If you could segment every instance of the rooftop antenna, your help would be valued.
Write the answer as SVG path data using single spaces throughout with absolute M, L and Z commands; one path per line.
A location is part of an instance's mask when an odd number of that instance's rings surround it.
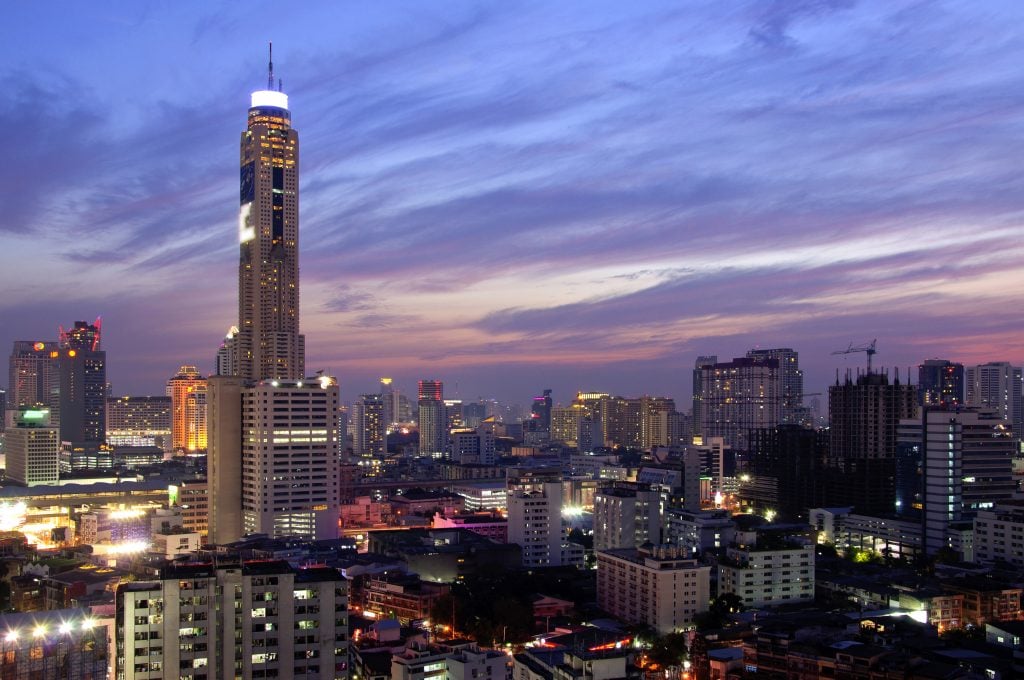
M 274 82 L 273 70 L 272 51 L 272 41 L 268 43 L 269 49 L 268 74 L 268 90 L 273 90 Z

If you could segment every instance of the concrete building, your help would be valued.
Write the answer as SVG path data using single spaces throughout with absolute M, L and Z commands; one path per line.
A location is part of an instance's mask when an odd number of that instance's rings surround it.
M 204 541 L 208 539 L 209 529 L 209 511 L 210 505 L 209 484 L 206 478 L 184 480 L 177 484 L 169 485 L 168 490 L 168 502 L 170 507 L 177 510 L 181 515 L 183 529 L 199 534 Z
M 897 429 L 901 420 L 914 417 L 917 409 L 916 387 L 898 382 L 898 378 L 891 384 L 886 374 L 873 373 L 858 376 L 855 380 L 849 376 L 829 388 L 829 408 L 831 423 L 829 434 L 829 466 L 835 469 L 835 482 L 826 489 L 823 506 L 854 506 L 858 513 L 869 515 L 887 515 L 896 511 L 896 477 Z
M 56 410 L 61 442 L 90 445 L 97 445 L 104 442 L 106 421 L 106 353 L 101 348 L 101 324 L 99 318 L 92 324 L 77 320 L 72 327 L 66 330 L 61 327 L 55 359 L 58 389 L 59 393 L 57 399 L 51 402 L 51 414 Z
M 737 543 L 728 547 L 724 558 L 718 564 L 718 594 L 731 593 L 742 599 L 747 608 L 793 604 L 813 601 L 815 589 L 815 546 L 811 543 L 803 543 L 798 540 L 775 536 L 759 535 L 753 542 L 737 534 Z
M 352 403 L 350 418 L 352 436 L 353 454 L 358 456 L 381 457 L 386 451 L 387 414 L 384 397 L 379 394 L 363 394 Z
M 791 348 L 773 348 L 769 349 L 753 349 L 746 352 L 746 357 L 760 361 L 773 360 L 778 361 L 780 386 L 781 404 L 780 424 L 799 424 L 803 398 L 803 373 L 799 366 L 799 353 Z
M 593 516 L 594 538 L 594 550 L 620 548 L 635 548 L 647 543 L 658 545 L 662 542 L 661 531 L 663 510 L 661 493 L 647 485 L 625 482 L 615 482 L 601 487 L 594 496 Z
M 505 479 L 488 480 L 466 482 L 453 483 L 452 492 L 464 498 L 463 507 L 467 512 L 490 511 L 506 512 L 507 508 L 508 487 Z
M 975 560 L 982 564 L 1005 563 L 1019 569 L 1024 569 L 1024 501 L 1007 501 L 997 503 L 993 508 L 978 510 L 973 519 Z
M 271 72 L 267 89 L 252 93 L 246 130 L 240 134 L 240 202 L 238 228 L 240 255 L 238 278 L 238 334 L 235 341 L 238 369 L 235 374 L 248 381 L 272 380 L 301 380 L 305 375 L 305 338 L 300 334 L 299 283 L 299 133 L 292 127 L 287 95 L 275 88 Z
M 166 451 L 172 450 L 172 399 L 167 396 L 124 396 L 107 398 L 106 417 L 106 442 L 112 446 L 156 446 Z M 203 436 L 205 440 L 205 403 L 203 413 Z
M 919 418 L 899 421 L 899 439 L 901 443 L 915 444 L 921 463 L 921 490 L 925 551 L 930 555 L 950 546 L 948 538 L 950 526 L 958 522 L 971 520 L 979 510 L 992 508 L 996 503 L 1009 499 L 1016 490 L 1012 467 L 1017 445 L 1009 426 L 996 412 L 990 410 L 960 409 L 952 410 L 925 408 Z
M 15 482 L 28 487 L 57 484 L 59 475 L 59 451 L 58 430 L 50 425 L 49 410 L 45 408 L 31 408 L 19 407 L 12 415 L 12 426 L 6 430 L 4 441 L 4 450 L 6 454 L 6 477 Z
M 418 429 L 419 433 L 419 451 L 421 455 L 437 458 L 447 457 L 448 451 L 448 441 L 447 409 L 442 399 L 422 398 L 419 401 Z
M 597 550 L 597 594 L 599 607 L 617 618 L 631 624 L 647 624 L 662 634 L 693 628 L 695 615 L 708 610 L 710 602 L 710 566 L 700 565 L 696 560 L 685 559 L 676 547 L 648 547 L 605 550 Z
M 568 555 L 567 534 L 562 517 L 562 488 L 561 474 L 527 473 L 514 474 L 511 470 L 508 482 L 508 541 L 522 547 L 522 565 L 527 568 L 558 566 L 565 564 Z
M 116 589 L 117 677 L 126 680 L 164 678 L 253 678 L 260 677 L 347 678 L 348 639 L 347 632 L 347 583 L 338 571 L 330 568 L 293 569 L 283 562 L 267 561 L 231 564 L 177 566 L 163 569 L 158 580 L 123 583 Z
M 692 511 L 680 508 L 668 508 L 665 513 L 664 543 L 679 548 L 683 557 L 696 558 L 706 551 L 720 551 L 735 540 L 736 526 L 729 511 L 725 510 Z
M 919 406 L 924 406 L 952 408 L 965 404 L 965 373 L 963 364 L 951 362 L 943 359 L 928 359 L 918 366 L 918 390 Z
M 494 465 L 497 459 L 494 434 L 492 428 L 485 426 L 480 426 L 476 428 L 456 428 L 449 431 L 449 459 L 461 464 Z
M 9 357 L 9 378 L 6 399 L 7 411 L 14 412 L 20 407 L 36 407 L 57 406 L 53 403 L 58 390 L 58 386 L 55 360 L 58 350 L 57 342 L 36 340 L 22 340 L 13 342 L 12 352 Z
M 985 364 L 966 367 L 966 405 L 994 410 L 1013 430 L 1014 437 L 1020 440 L 1024 434 L 1022 423 L 1022 369 L 1007 362 L 990 362 Z
M 748 446 L 749 430 L 773 427 L 780 423 L 782 415 L 782 373 L 777 358 L 749 358 L 743 357 L 727 362 L 701 366 L 700 433 L 704 437 L 722 437 L 728 447 L 745 451 Z
M 205 451 L 207 447 L 206 404 L 207 382 L 195 366 L 183 365 L 167 383 L 167 392 L 171 399 L 172 417 L 172 446 L 174 450 L 190 452 Z

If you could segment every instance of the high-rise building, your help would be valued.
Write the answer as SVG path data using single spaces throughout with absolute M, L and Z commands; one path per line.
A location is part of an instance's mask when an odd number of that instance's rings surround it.
M 398 411 L 397 404 L 397 397 L 398 393 L 391 377 L 382 377 L 380 380 L 380 394 L 383 410 L 383 418 L 384 426 L 386 430 L 398 421 L 396 415 Z
M 697 614 L 708 610 L 710 602 L 710 566 L 702 565 L 693 559 L 686 559 L 679 548 L 665 546 L 645 546 L 641 548 L 631 548 L 596 550 L 597 566 L 597 600 L 600 607 L 622 621 L 632 624 L 645 624 L 662 635 L 692 629 Z
M 6 476 L 17 483 L 30 487 L 34 486 L 56 484 L 59 476 L 59 445 L 57 429 L 50 426 L 48 409 L 22 407 L 13 413 L 12 427 L 8 428 L 5 435 L 4 448 L 6 455 Z
M 431 399 L 439 401 L 443 401 L 443 382 L 439 380 L 420 380 L 418 383 L 418 400 Z
M 546 388 L 541 396 L 534 397 L 531 409 L 531 417 L 537 421 L 539 429 L 550 432 L 551 426 L 552 400 L 551 396 L 552 390 Z
M 436 457 L 444 457 L 447 453 L 448 428 L 447 409 L 443 400 L 429 398 L 419 399 L 418 431 L 419 435 L 419 448 L 420 454 Z
M 529 568 L 566 565 L 566 532 L 561 513 L 563 503 L 561 473 L 546 474 L 541 472 L 517 474 L 510 470 L 507 480 L 508 542 L 521 545 L 523 566 Z
M 321 539 L 337 537 L 340 500 L 340 406 L 337 380 L 327 376 L 304 378 L 304 338 L 299 332 L 298 203 L 298 137 L 291 124 L 287 95 L 273 88 L 272 63 L 268 89 L 252 93 L 247 129 L 241 135 L 239 306 L 239 331 L 235 345 L 239 368 L 234 376 L 214 376 L 208 380 L 208 478 L 210 490 L 210 542 L 234 542 L 247 532 Z
M 1010 429 L 996 412 L 988 410 L 960 409 L 924 408 L 919 418 L 901 420 L 899 427 L 899 442 L 917 444 L 921 462 L 920 496 L 923 506 L 924 547 L 927 554 L 934 554 L 949 545 L 947 533 L 952 523 L 972 520 L 980 510 L 987 510 L 1012 497 L 1016 489 L 1013 473 L 1013 459 L 1017 448 Z
M 124 396 L 115 398 L 111 397 L 107 399 L 106 417 L 106 440 L 112 446 L 155 446 L 171 451 L 172 409 L 171 397 L 165 396 Z
M 99 443 L 104 441 L 106 421 L 105 415 L 107 392 L 105 351 L 101 350 L 101 324 L 99 318 L 92 324 L 77 320 L 71 328 L 60 331 L 56 360 L 57 381 L 59 393 L 58 404 L 58 418 L 61 442 L 78 442 Z
M 6 404 L 9 411 L 14 412 L 20 407 L 33 407 L 50 405 L 57 390 L 56 361 L 58 346 L 56 342 L 29 340 L 14 342 L 9 361 L 9 378 Z
M 781 372 L 778 358 L 736 358 L 729 362 L 706 364 L 701 367 L 700 434 L 704 437 L 722 437 L 728 447 L 746 451 L 750 430 L 774 427 L 780 422 L 782 413 Z
M 1014 435 L 1018 440 L 1024 437 L 1024 427 L 1022 427 L 1022 369 L 1007 362 L 991 362 L 966 368 L 966 406 L 994 409 L 1006 423 L 1012 426 Z
M 929 406 L 954 407 L 964 403 L 964 366 L 959 363 L 955 363 L 942 359 L 928 359 L 918 366 L 918 388 L 919 406 Z
M 493 428 L 484 424 L 475 428 L 456 428 L 451 430 L 449 435 L 450 443 L 450 459 L 462 464 L 470 464 L 493 465 L 497 458 Z
M 116 592 L 116 667 L 114 677 L 126 680 L 172 677 L 195 680 L 202 678 L 348 678 L 347 583 L 337 570 L 325 567 L 294 569 L 285 562 L 267 561 L 232 563 L 221 560 L 216 565 L 194 564 L 164 567 L 159 579 L 121 583 Z
M 353 440 L 353 454 L 361 456 L 382 456 L 386 450 L 386 431 L 385 400 L 382 394 L 364 394 L 352 403 L 350 418 L 352 424 Z
M 803 373 L 799 366 L 799 353 L 791 348 L 771 348 L 769 349 L 753 349 L 747 352 L 747 357 L 760 360 L 775 359 L 779 364 L 779 370 L 781 405 L 780 424 L 799 424 L 801 409 L 803 402 Z
M 631 482 L 611 482 L 601 487 L 594 495 L 593 524 L 594 530 L 594 550 L 600 550 L 638 547 L 646 543 L 661 545 L 661 530 L 663 510 L 661 493 L 646 484 Z
M 287 95 L 274 87 L 271 61 L 267 89 L 252 93 L 247 129 L 241 133 L 240 153 L 239 274 L 239 330 L 236 342 L 239 376 L 252 382 L 267 379 L 297 380 L 304 378 L 305 364 L 304 336 L 300 335 L 299 308 L 299 141 L 297 131 L 292 128 Z
M 215 359 L 215 375 L 237 375 L 239 370 L 238 362 L 237 343 L 237 338 L 239 331 L 238 326 L 232 326 L 229 330 L 217 351 Z
M 897 431 L 900 420 L 914 417 L 917 407 L 916 386 L 899 383 L 898 377 L 892 384 L 884 372 L 858 375 L 855 381 L 848 375 L 844 382 L 829 387 L 829 408 L 831 423 L 829 434 L 829 464 L 842 474 L 841 483 L 828 490 L 827 506 L 853 506 L 860 515 L 887 515 L 896 511 L 896 483 Z
M 826 486 L 825 479 L 832 471 L 826 467 L 828 455 L 828 431 L 807 428 L 794 424 L 785 424 L 774 428 L 752 430 L 746 471 L 750 479 L 740 487 L 741 502 L 761 514 L 772 511 L 785 520 L 806 519 L 808 509 L 822 506 L 825 500 L 823 493 Z
M 717 355 L 701 355 L 696 358 L 692 376 L 692 407 L 691 418 L 693 434 L 701 434 L 700 428 L 702 422 L 703 400 L 703 369 L 713 366 L 718 363 L 718 359 Z
M 193 452 L 207 449 L 206 403 L 207 380 L 203 377 L 195 366 L 182 365 L 173 377 L 168 380 L 167 391 L 172 403 L 172 447 L 176 450 Z

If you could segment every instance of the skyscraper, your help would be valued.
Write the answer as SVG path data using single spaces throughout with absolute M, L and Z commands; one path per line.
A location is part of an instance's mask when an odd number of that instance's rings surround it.
M 50 404 L 57 387 L 55 370 L 56 364 L 54 360 L 57 355 L 57 343 L 37 340 L 14 341 L 9 361 L 9 378 L 7 396 L 7 409 L 13 412 L 20 407 L 31 407 Z
M 954 407 L 964 403 L 964 366 L 959 363 L 955 363 L 942 359 L 928 359 L 918 367 L 919 406 L 937 406 Z
M 304 337 L 299 332 L 299 274 L 298 255 L 299 219 L 298 132 L 292 128 L 287 95 L 274 87 L 273 65 L 270 61 L 267 89 L 252 93 L 247 128 L 241 135 L 240 153 L 239 272 L 239 330 L 235 347 L 238 354 L 238 375 L 246 380 L 278 379 L 295 380 L 304 377 Z
M 46 484 L 56 484 L 58 480 L 58 450 L 59 446 L 57 429 L 50 426 L 48 409 L 22 407 L 13 413 L 12 427 L 8 429 L 5 440 L 6 460 L 6 474 L 9 479 L 29 487 Z
M 205 450 L 207 446 L 206 411 L 206 402 L 207 382 L 195 366 L 180 366 L 178 372 L 167 382 L 167 390 L 172 402 L 172 446 L 174 450 L 189 451 Z
M 752 429 L 771 428 L 781 422 L 782 401 L 779 359 L 773 358 L 736 358 L 729 362 L 716 363 L 700 367 L 701 399 L 699 409 L 701 418 L 700 433 L 706 440 L 711 437 L 722 437 L 729 448 L 747 450 L 749 433 Z
M 898 379 L 891 383 L 885 373 L 871 373 L 858 376 L 855 381 L 849 377 L 829 388 L 829 410 L 831 422 L 829 433 L 829 464 L 840 473 L 841 482 L 827 491 L 826 506 L 852 505 L 860 514 L 877 515 L 892 514 L 896 509 L 897 430 L 900 420 L 914 417 L 916 410 L 916 389 L 913 385 L 901 384 Z
M 60 440 L 64 442 L 85 443 L 100 443 L 104 441 L 106 424 L 106 354 L 101 348 L 101 324 L 98 318 L 93 324 L 78 320 L 68 330 L 60 329 L 59 346 L 56 352 L 56 367 L 59 396 L 57 400 Z
M 385 415 L 386 402 L 384 396 L 377 394 L 364 394 L 352 403 L 350 420 L 352 424 L 353 442 L 353 454 L 361 456 L 382 456 L 386 450 L 386 435 L 387 427 Z
M 1013 428 L 1013 436 L 1020 441 L 1024 434 L 1022 424 L 1022 369 L 1007 362 L 991 362 L 981 365 L 966 367 L 966 402 L 968 406 L 992 409 L 996 411 L 1003 420 Z
M 268 89 L 252 93 L 247 129 L 241 136 L 239 306 L 239 331 L 233 346 L 238 367 L 234 375 L 218 375 L 208 379 L 208 476 L 210 491 L 210 542 L 231 543 L 247 533 L 326 539 L 337 537 L 340 490 L 340 408 L 338 381 L 328 376 L 304 378 L 304 337 L 299 334 L 298 227 L 298 136 L 292 128 L 287 96 L 274 86 L 271 61 Z
M 718 361 L 717 355 L 702 355 L 697 357 L 693 371 L 692 386 L 692 408 L 691 415 L 693 434 L 701 434 L 702 415 L 703 405 L 703 368 L 715 365 Z
M 799 422 L 799 412 L 803 402 L 803 373 L 799 366 L 799 353 L 791 348 L 772 348 L 768 349 L 754 349 L 747 352 L 747 357 L 761 360 L 772 359 L 778 360 L 779 364 L 780 392 L 782 401 L 780 419 L 780 424 L 793 424 Z

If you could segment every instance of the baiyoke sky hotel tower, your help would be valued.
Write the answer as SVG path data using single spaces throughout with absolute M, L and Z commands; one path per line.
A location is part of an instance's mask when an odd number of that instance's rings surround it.
M 253 533 L 314 539 L 335 538 L 338 534 L 340 442 L 338 383 L 328 376 L 305 377 L 305 341 L 299 330 L 299 138 L 292 122 L 287 95 L 275 84 L 271 59 L 266 90 L 254 91 L 240 145 L 238 330 L 229 353 L 230 375 L 211 376 L 208 389 L 208 476 L 210 488 L 210 541 L 221 545 Z

